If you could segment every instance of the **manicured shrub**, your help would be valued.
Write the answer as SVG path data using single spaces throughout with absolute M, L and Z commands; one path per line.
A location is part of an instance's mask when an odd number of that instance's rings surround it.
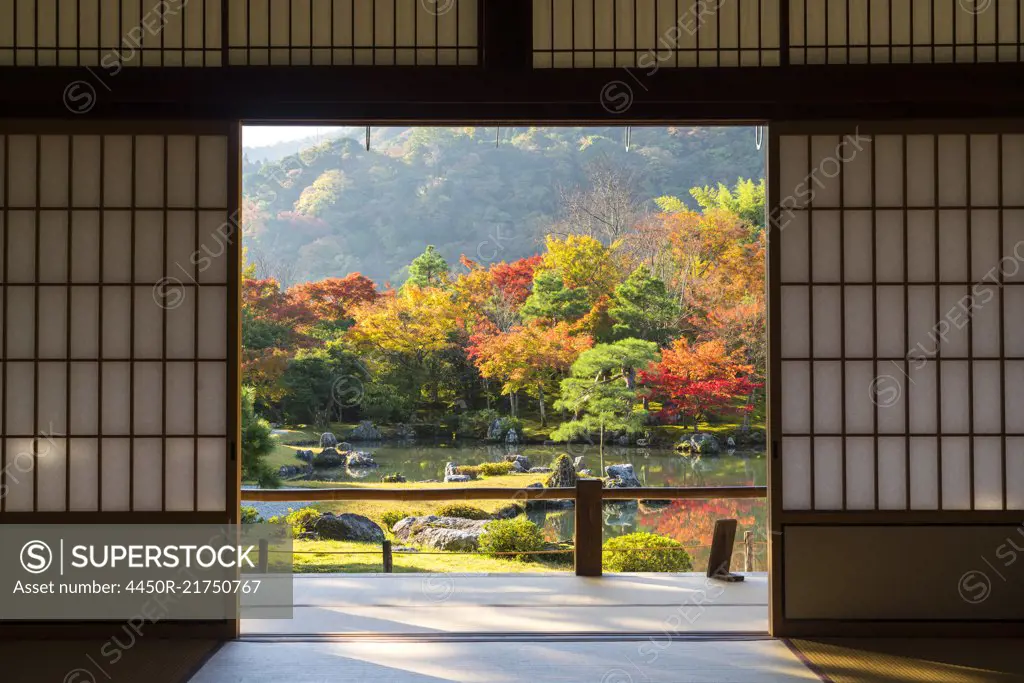
M 414 513 L 402 510 L 391 510 L 384 512 L 381 516 L 381 523 L 389 530 L 391 530 L 397 522 L 407 517 L 415 516 Z
M 241 522 L 244 524 L 255 524 L 264 522 L 264 520 L 255 507 L 249 506 L 243 506 L 241 509 Z
M 490 519 L 491 515 L 483 510 L 479 508 L 466 504 L 460 503 L 449 503 L 439 507 L 435 512 L 436 516 L 461 518 L 466 519 L 477 520 Z
M 456 468 L 457 473 L 461 474 L 465 474 L 475 478 L 482 476 L 500 476 L 510 474 L 513 470 L 513 464 L 509 462 L 488 462 L 477 465 L 463 465 Z
M 613 572 L 686 572 L 692 570 L 692 562 L 689 554 L 678 541 L 646 532 L 637 532 L 610 539 L 604 543 L 603 564 L 604 568 Z
M 504 555 L 500 553 L 526 553 L 532 551 L 538 551 L 544 549 L 544 538 L 541 530 L 537 525 L 523 517 L 518 517 L 513 519 L 495 520 L 488 522 L 480 539 L 479 548 L 483 552 L 495 557 L 504 557 L 523 561 L 536 557 L 524 554 Z
M 381 480 L 384 483 L 404 483 L 408 480 L 402 475 L 397 473 L 393 473 L 384 475 Z
M 290 508 L 288 513 L 285 518 L 285 522 L 288 523 L 296 534 L 306 531 L 310 531 L 322 514 L 319 510 L 311 507 L 307 507 L 297 510 Z

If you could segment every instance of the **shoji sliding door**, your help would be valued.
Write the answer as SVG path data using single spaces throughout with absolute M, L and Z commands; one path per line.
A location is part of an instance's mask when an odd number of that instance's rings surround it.
M 770 155 L 771 228 L 769 257 L 771 378 L 773 582 L 772 621 L 775 634 L 884 633 L 887 625 L 902 624 L 903 631 L 967 633 L 986 629 L 1009 634 L 1024 618 L 1024 495 L 1024 126 L 998 122 L 904 124 L 773 124 Z
M 0 122 L 0 230 L 2 234 L 2 334 L 0 373 L 0 492 L 0 523 L 223 523 L 237 519 L 239 474 L 235 448 L 238 430 L 238 133 L 236 125 L 102 123 L 74 125 Z

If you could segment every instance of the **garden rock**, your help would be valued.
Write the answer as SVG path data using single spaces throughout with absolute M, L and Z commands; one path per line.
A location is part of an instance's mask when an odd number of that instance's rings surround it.
M 402 541 L 445 551 L 473 551 L 478 549 L 480 537 L 488 520 L 472 520 L 431 515 L 419 517 L 408 517 L 398 521 L 392 529 L 396 538 Z
M 527 470 L 528 473 L 546 473 L 554 471 L 549 467 L 539 466 L 537 467 L 532 467 Z
M 555 459 L 552 475 L 546 480 L 546 486 L 551 488 L 560 487 L 575 487 L 577 483 L 577 474 L 574 466 L 568 455 L 562 454 Z
M 516 431 L 514 427 L 509 429 L 505 436 L 505 444 L 516 444 L 520 442 L 519 436 Z
M 487 435 L 487 439 L 493 441 L 500 441 L 502 438 L 502 430 L 500 418 L 496 418 L 488 427 Z
M 333 448 L 337 446 L 338 442 L 336 436 L 330 432 L 326 432 L 321 435 L 319 444 L 321 448 Z
M 357 451 L 348 452 L 346 464 L 348 468 L 375 468 L 379 466 L 369 453 Z
M 504 461 L 513 463 L 513 470 L 521 472 L 528 472 L 531 468 L 531 464 L 529 460 L 526 456 L 519 454 L 512 454 L 504 456 Z
M 345 465 L 346 459 L 333 448 L 326 448 L 315 456 L 312 462 L 313 467 L 318 468 L 333 468 Z
M 632 464 L 627 463 L 623 464 L 608 465 L 605 469 L 606 474 L 609 479 L 607 483 L 607 488 L 628 488 L 639 487 L 643 486 L 636 476 Z
M 355 441 L 378 441 L 382 439 L 382 434 L 374 425 L 371 420 L 363 420 L 352 431 L 348 436 L 349 439 Z
M 617 437 L 616 442 L 621 446 L 630 446 L 630 437 L 628 434 L 624 434 Z
M 312 462 L 315 456 L 314 452 L 311 450 L 297 450 L 295 455 L 298 459 L 308 463 Z
M 322 539 L 371 542 L 383 542 L 385 538 L 383 530 L 374 522 L 365 516 L 349 513 L 338 515 L 330 513 L 325 513 L 308 526 Z
M 387 483 L 406 483 L 407 479 L 401 474 L 396 473 L 394 474 L 387 474 L 382 477 L 382 482 Z
M 471 477 L 469 475 L 459 474 L 453 474 L 451 475 L 446 475 L 444 479 L 444 483 L 462 483 L 471 481 Z
M 311 465 L 300 466 L 298 465 L 284 465 L 279 468 L 278 475 L 281 477 L 292 477 L 311 473 L 313 469 Z
M 687 437 L 684 435 L 676 445 L 676 449 L 686 453 L 707 454 L 718 454 L 721 448 L 717 439 L 714 435 L 706 433 L 697 433 Z
M 416 432 L 413 426 L 405 423 L 400 423 L 395 425 L 394 430 L 394 435 L 396 439 L 406 441 L 415 440 L 416 436 Z
M 574 469 L 578 472 L 584 468 L 584 456 L 576 456 L 573 462 Z
M 731 436 L 730 435 L 727 439 L 726 444 L 729 449 L 735 449 L 736 447 L 736 443 L 735 439 Z
M 446 463 L 444 473 L 445 477 L 451 476 L 458 475 L 458 465 L 454 462 L 450 461 Z

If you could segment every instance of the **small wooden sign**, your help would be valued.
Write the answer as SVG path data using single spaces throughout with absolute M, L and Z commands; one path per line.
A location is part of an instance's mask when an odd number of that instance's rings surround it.
M 744 580 L 744 576 L 731 573 L 730 568 L 737 525 L 737 519 L 718 519 L 715 523 L 707 573 L 707 577 L 730 582 L 739 582 Z

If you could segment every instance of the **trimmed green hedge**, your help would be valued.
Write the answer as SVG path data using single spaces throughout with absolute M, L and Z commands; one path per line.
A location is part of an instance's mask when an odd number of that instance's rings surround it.
M 637 532 L 610 539 L 604 543 L 603 564 L 605 569 L 614 572 L 686 572 L 692 570 L 692 562 L 689 554 L 678 541 L 646 532 Z

